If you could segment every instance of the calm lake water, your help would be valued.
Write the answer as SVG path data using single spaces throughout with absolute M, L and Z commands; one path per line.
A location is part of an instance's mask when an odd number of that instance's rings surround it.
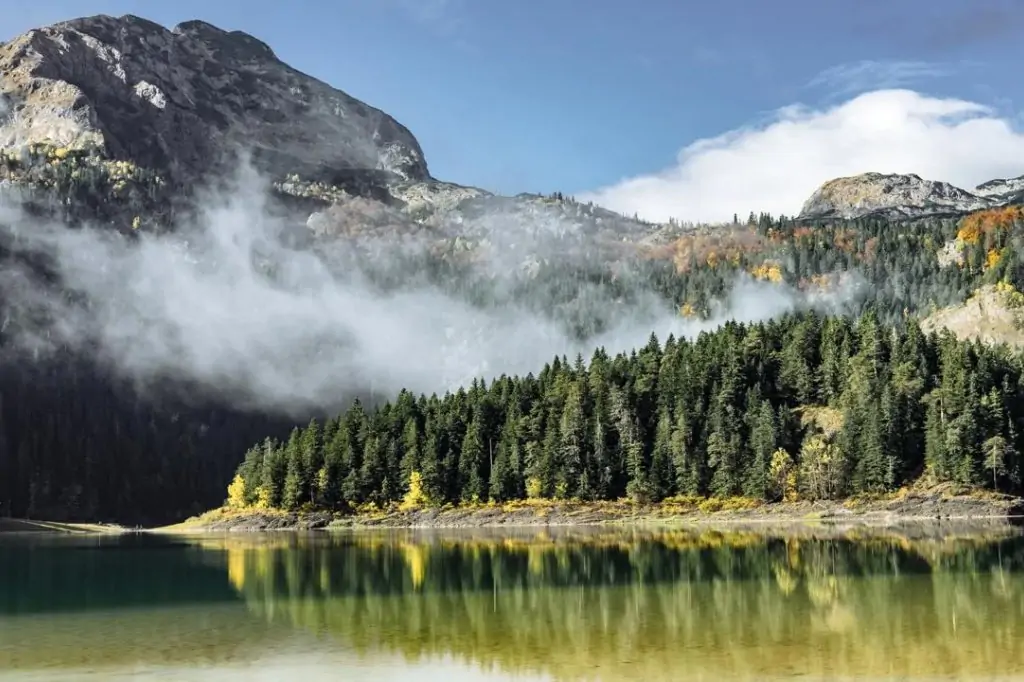
M 0 536 L 0 680 L 276 680 L 565 680 L 853 680 L 1024 679 L 1024 539 L 1015 534 L 912 540 L 895 533 L 837 539 L 694 530 L 522 532 L 417 532 L 181 537 Z

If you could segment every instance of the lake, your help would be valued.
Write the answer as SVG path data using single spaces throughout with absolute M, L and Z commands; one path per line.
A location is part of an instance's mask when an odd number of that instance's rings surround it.
M 442 680 L 446 682 L 509 680 L 851 680 L 1024 679 L 1024 539 L 1018 532 L 852 531 L 841 535 L 806 529 L 798 533 L 700 530 L 524 530 L 512 531 L 398 531 L 184 537 L 149 535 L 101 536 L 0 534 L 0 680 L 247 680 Z

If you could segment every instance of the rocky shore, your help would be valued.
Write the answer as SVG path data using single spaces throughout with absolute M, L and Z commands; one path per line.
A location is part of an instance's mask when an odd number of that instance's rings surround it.
M 882 526 L 915 523 L 997 526 L 1017 525 L 1018 519 L 1024 519 L 1024 499 L 990 493 L 956 493 L 944 490 L 904 494 L 875 499 L 759 504 L 749 500 L 686 500 L 644 505 L 621 501 L 608 502 L 532 501 L 498 505 L 370 511 L 346 515 L 318 512 L 255 511 L 219 509 L 160 530 L 167 532 L 217 532 L 304 531 L 349 528 L 473 528 L 626 525 L 795 525 Z

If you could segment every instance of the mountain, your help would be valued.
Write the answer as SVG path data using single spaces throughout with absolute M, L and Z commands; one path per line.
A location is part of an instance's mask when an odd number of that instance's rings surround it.
M 881 217 L 894 220 L 957 215 L 1001 206 L 1016 200 L 1018 194 L 1024 187 L 1024 176 L 1010 180 L 995 180 L 982 184 L 970 192 L 945 182 L 926 180 L 915 174 L 885 174 L 870 172 L 854 176 L 837 178 L 824 183 L 804 204 L 799 215 L 801 219 Z
M 324 228 L 324 218 L 349 213 L 386 215 L 392 232 L 418 231 L 422 225 L 438 237 L 475 235 L 479 239 L 491 230 L 493 215 L 529 217 L 544 230 L 566 227 L 581 234 L 614 232 L 614 238 L 642 239 L 653 226 L 591 206 L 567 205 L 540 196 L 496 197 L 483 190 L 432 179 L 422 149 L 413 134 L 391 116 L 283 63 L 265 43 L 242 32 L 224 30 L 201 21 L 186 21 L 170 30 L 138 16 L 100 16 L 76 19 L 29 31 L 0 46 L 0 149 L 0 179 L 66 205 L 69 194 L 76 198 L 67 212 L 78 213 L 90 202 L 94 211 L 82 217 L 116 222 L 167 223 L 166 207 L 233 164 L 239 153 L 249 154 L 255 168 L 273 181 L 273 193 L 312 213 L 320 235 L 347 230 Z M 360 196 L 389 208 L 359 202 L 348 210 L 323 212 L 325 208 L 349 202 Z
M 243 32 L 223 30 L 202 21 L 187 21 L 170 30 L 132 14 L 116 18 L 102 15 L 76 19 L 27 32 L 0 46 L 0 88 L 5 104 L 0 129 L 0 146 L 12 148 L 45 143 L 64 150 L 82 150 L 160 172 L 169 180 L 185 183 L 204 176 L 242 144 L 260 168 L 272 174 L 379 171 L 403 180 L 430 180 L 427 164 L 416 138 L 391 116 L 281 62 L 267 45 Z

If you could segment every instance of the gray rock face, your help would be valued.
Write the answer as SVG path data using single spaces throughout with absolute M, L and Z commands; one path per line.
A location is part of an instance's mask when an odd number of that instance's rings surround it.
M 15 147 L 41 142 L 64 148 L 96 148 L 109 158 L 123 159 L 164 173 L 172 180 L 187 183 L 239 149 L 250 152 L 258 168 L 277 176 L 289 173 L 319 175 L 367 170 L 381 172 L 403 181 L 430 180 L 424 155 L 415 137 L 392 117 L 282 63 L 268 46 L 245 33 L 225 31 L 201 21 L 188 21 L 171 30 L 129 14 L 122 17 L 96 16 L 72 20 L 28 32 L 0 46 L 0 91 L 5 99 L 0 110 L 0 146 Z
M 1007 179 L 996 179 L 988 181 L 977 186 L 973 191 L 974 194 L 1001 201 L 1012 201 L 1017 199 L 1024 191 L 1024 175 L 1019 177 Z
M 952 215 L 996 207 L 1004 203 L 1002 194 L 997 191 L 983 194 L 973 193 L 945 182 L 925 180 L 914 174 L 904 175 L 894 174 L 867 173 L 859 175 L 834 179 L 825 183 L 804 203 L 799 218 L 838 218 L 849 219 L 871 216 L 899 219 L 918 218 L 928 216 Z

